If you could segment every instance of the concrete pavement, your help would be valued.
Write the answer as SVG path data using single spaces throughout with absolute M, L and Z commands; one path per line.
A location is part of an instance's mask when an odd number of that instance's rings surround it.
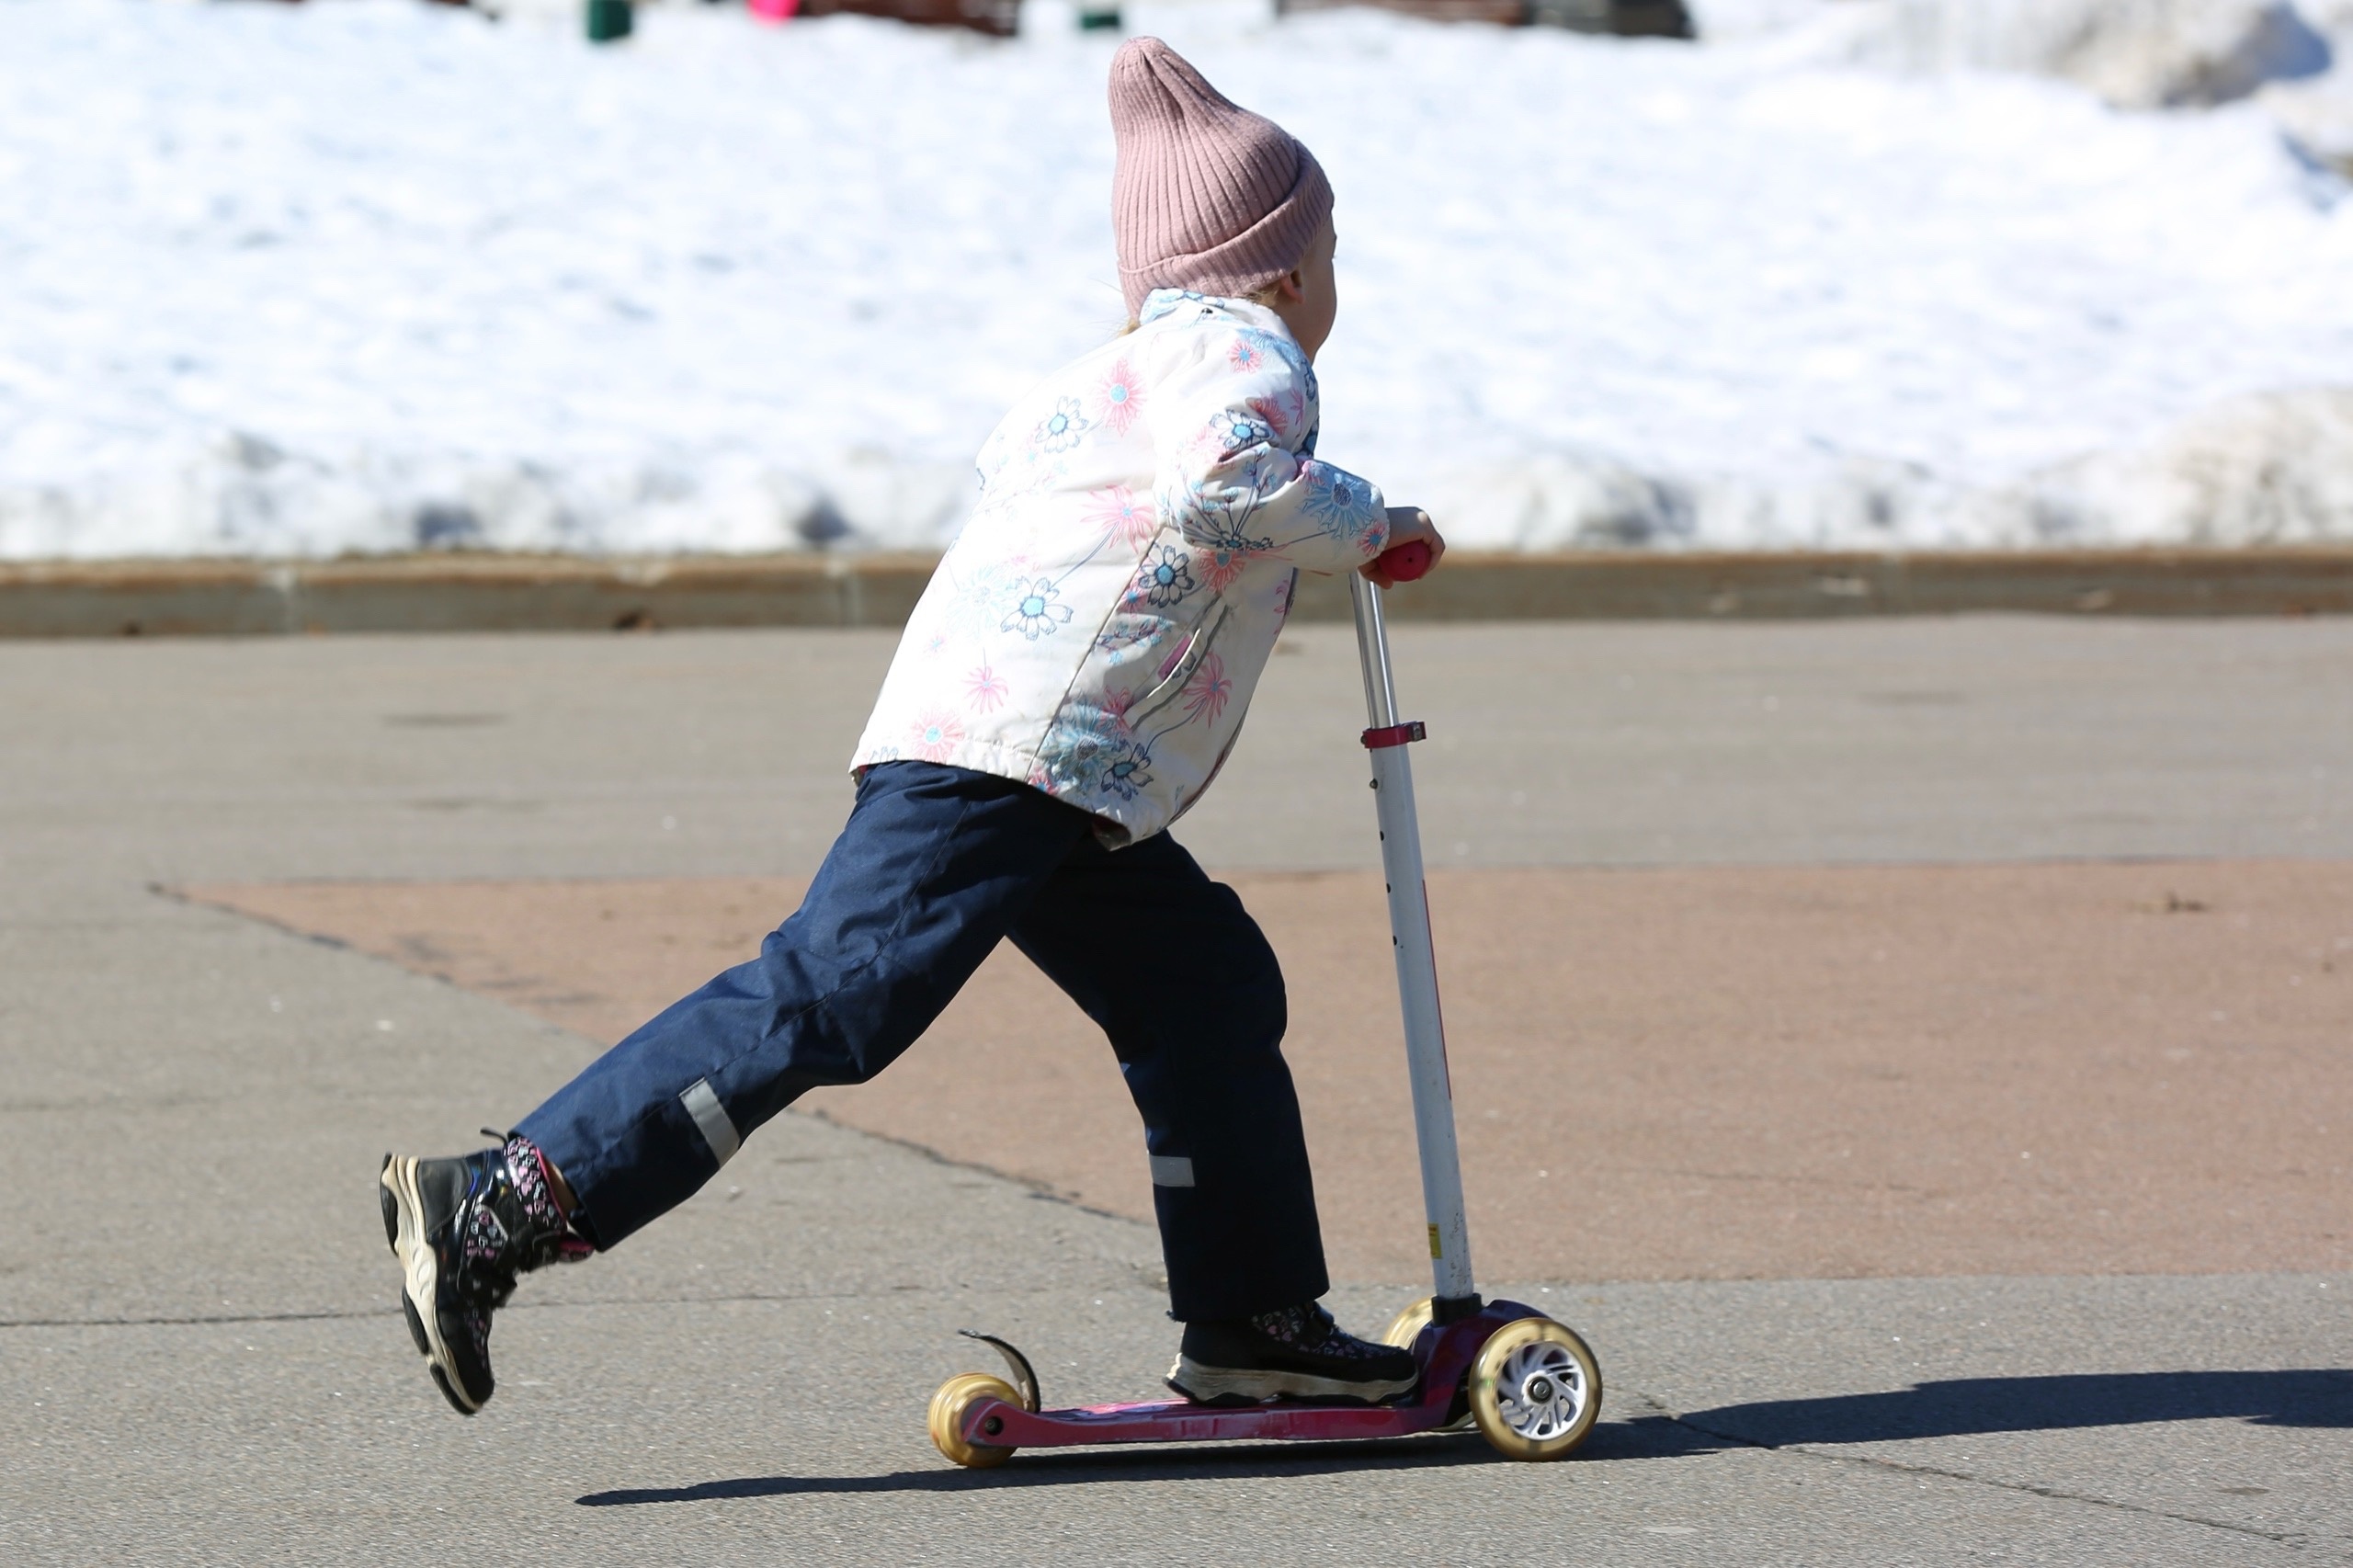
M 975 1323 L 1028 1344 L 1054 1397 L 1114 1397 L 1143 1389 L 1169 1353 L 1148 1229 L 849 1129 L 784 1117 L 695 1202 L 613 1256 L 528 1284 L 497 1332 L 502 1394 L 472 1423 L 438 1403 L 399 1326 L 368 1185 L 381 1149 L 463 1147 L 480 1122 L 511 1118 L 595 1047 L 530 1015 L 357 952 L 158 894 L 153 885 L 324 880 L 806 875 L 847 805 L 837 768 L 889 649 L 886 636 L 854 632 L 9 646 L 1 650 L 0 1182 L 13 1197 L 0 1259 L 0 1561 L 977 1562 L 2289 1562 L 2353 1560 L 2353 1330 L 2347 1273 L 1591 1282 L 1515 1270 L 1507 1236 L 1482 1244 L 1485 1275 L 1586 1329 L 1608 1379 L 1603 1426 L 1576 1462 L 1513 1467 L 1457 1438 L 1394 1449 L 1023 1458 L 997 1473 L 953 1472 L 924 1441 L 922 1402 L 945 1374 L 981 1365 L 949 1331 Z M 1400 636 L 1401 680 L 1436 733 L 1417 758 L 1434 858 L 1455 867 L 2005 862 L 2071 857 L 2353 859 L 2353 628 L 2332 622 L 2062 623 L 1995 619 L 1799 626 L 1415 628 Z M 1360 869 L 1370 861 L 1346 640 L 1306 627 L 1277 664 L 1234 766 L 1183 835 L 1213 867 Z M 1376 1325 L 1417 1283 L 1358 1277 L 1336 1296 L 1348 1322 Z
M 2353 861 L 2164 861 L 1915 866 L 1444 869 L 1429 883 L 1472 1234 L 1500 1238 L 1523 1273 L 1594 1279 L 2205 1272 L 2353 1267 L 2347 1127 L 2353 1126 Z M 449 981 L 599 1042 L 615 1041 L 719 970 L 747 959 L 803 888 L 790 879 L 535 880 L 205 885 L 187 893 Z M 1009 946 L 995 954 L 915 1049 L 870 1085 L 812 1092 L 801 1109 L 1026 1180 L 1085 1205 L 1148 1221 L 1154 1205 L 1132 1108 L 1099 1030 Z M 1382 887 L 1378 872 L 1227 872 L 1279 955 L 1293 1004 L 1285 1044 L 1318 1169 L 1347 1173 L 1317 1194 L 1326 1255 L 1339 1278 L 1413 1279 L 1427 1266 L 1410 1109 Z

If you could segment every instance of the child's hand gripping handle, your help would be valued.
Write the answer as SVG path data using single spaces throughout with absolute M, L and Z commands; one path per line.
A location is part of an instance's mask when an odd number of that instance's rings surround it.
M 1375 581 L 1385 577 L 1389 581 L 1401 583 L 1416 581 L 1429 571 L 1434 560 L 1432 549 L 1426 540 L 1413 540 L 1388 549 L 1375 559 Z
M 1387 507 L 1389 547 L 1360 569 L 1366 577 L 1382 589 L 1423 578 L 1438 564 L 1445 552 L 1445 542 L 1426 510 L 1406 506 Z

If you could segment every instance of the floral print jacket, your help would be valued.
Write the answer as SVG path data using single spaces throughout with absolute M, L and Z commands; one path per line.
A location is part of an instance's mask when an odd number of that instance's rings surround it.
M 1103 841 L 1119 846 L 1158 833 L 1199 798 L 1223 762 L 1288 611 L 1299 571 L 1349 571 L 1380 553 L 1387 536 L 1383 498 L 1370 483 L 1315 459 L 1319 392 L 1306 356 L 1273 312 L 1247 302 L 1162 290 L 1147 298 L 1137 330 L 1081 358 L 1014 407 L 980 453 L 981 497 L 916 605 L 852 763 L 853 770 L 900 758 L 940 762 L 1023 781 L 1095 814 Z

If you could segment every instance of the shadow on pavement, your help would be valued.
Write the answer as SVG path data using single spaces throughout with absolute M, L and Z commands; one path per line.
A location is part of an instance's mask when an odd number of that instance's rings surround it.
M 610 1506 L 821 1494 L 938 1492 L 1120 1481 L 1224 1479 L 1235 1476 L 1314 1475 L 1376 1468 L 1421 1468 L 1504 1462 L 1475 1433 L 1367 1442 L 1128 1449 L 1111 1448 L 1026 1452 L 1002 1468 L 983 1471 L 961 1470 L 942 1461 L 938 1469 L 865 1476 L 749 1477 L 668 1488 L 620 1489 L 585 1494 L 574 1500 L 581 1506 Z
M 2265 1371 L 2192 1371 L 1958 1380 L 1923 1384 L 1904 1391 L 1739 1404 L 1688 1413 L 1679 1421 L 1701 1433 L 1753 1447 L 1859 1443 L 1953 1436 L 2232 1418 L 2259 1425 L 2295 1427 L 2353 1428 L 2353 1369 L 2286 1369 Z
M 1598 1424 L 1575 1458 L 1582 1462 L 1686 1458 L 1735 1449 L 1862 1443 L 1955 1436 L 2219 1419 L 2280 1426 L 2353 1428 L 2353 1370 L 2300 1370 L 2100 1374 L 1950 1381 L 1893 1392 L 1731 1405 L 1674 1416 L 1660 1415 Z M 581 1495 L 576 1505 L 596 1507 L 828 1494 L 934 1492 L 1150 1480 L 1211 1480 L 1237 1476 L 1314 1475 L 1374 1468 L 1420 1468 L 1506 1462 L 1473 1433 L 1428 1437 L 1285 1446 L 1074 1449 L 1026 1453 L 1003 1469 L 972 1471 L 950 1467 L 866 1476 L 766 1476 L 707 1482 L 684 1486 L 611 1490 Z

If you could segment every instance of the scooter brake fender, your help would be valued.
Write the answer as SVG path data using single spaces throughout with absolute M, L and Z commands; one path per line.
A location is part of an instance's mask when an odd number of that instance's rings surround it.
M 1039 1382 L 1030 1362 L 1017 1347 L 1002 1338 L 968 1328 L 957 1331 L 963 1336 L 990 1345 L 1003 1357 L 1013 1374 L 1014 1383 L 1026 1410 L 1034 1414 L 1042 1409 Z

